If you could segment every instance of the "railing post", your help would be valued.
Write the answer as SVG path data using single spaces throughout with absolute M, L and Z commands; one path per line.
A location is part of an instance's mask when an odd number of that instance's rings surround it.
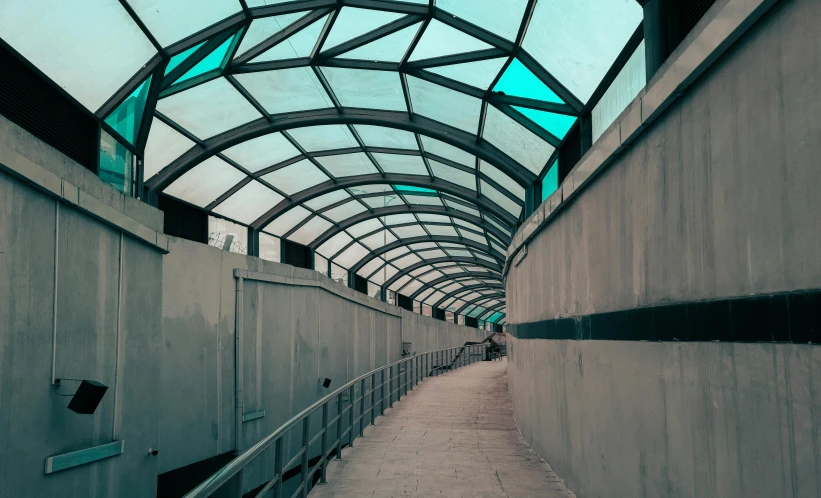
M 283 438 L 281 437 L 275 441 L 275 455 L 274 462 L 276 478 L 277 480 L 273 488 L 273 493 L 275 498 L 282 498 L 282 487 L 284 467 L 283 450 Z
M 384 415 L 385 387 L 385 371 L 384 367 L 381 371 L 381 375 L 380 396 L 380 415 Z
M 336 456 L 336 460 L 341 460 L 342 434 L 343 411 L 342 392 L 338 396 L 338 405 L 337 435 Z M 351 390 L 349 387 L 349 394 Z M 351 411 L 352 411 L 352 406 L 350 407 Z M 351 400 L 354 398 L 348 398 Z
M 310 415 L 308 415 L 303 419 L 302 428 L 302 447 L 304 450 L 301 460 L 301 475 L 302 487 L 301 496 L 305 498 L 307 497 L 309 476 L 308 475 L 309 468 L 308 467 L 309 463 L 308 454 L 309 430 L 309 421 Z
M 372 406 L 370 411 L 370 415 L 371 421 L 370 425 L 374 425 L 375 421 L 376 413 L 375 415 L 376 409 L 376 391 L 375 387 L 376 381 L 376 374 L 374 373 L 371 377 L 371 402 Z
M 360 412 L 360 419 L 359 430 L 360 438 L 364 436 L 365 410 L 364 411 L 365 402 L 366 379 L 362 379 L 361 384 Z M 351 438 L 350 446 L 353 446 L 353 438 Z
M 321 465 L 320 484 L 326 484 L 327 459 L 326 454 L 328 446 L 327 442 L 328 424 L 328 403 L 324 402 L 322 409 L 322 420 L 323 432 L 321 438 L 321 452 L 320 450 Z

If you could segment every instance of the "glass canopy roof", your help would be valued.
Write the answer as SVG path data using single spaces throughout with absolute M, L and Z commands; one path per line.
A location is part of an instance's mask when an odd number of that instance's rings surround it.
M 500 273 L 509 241 L 523 214 L 526 190 L 537 181 L 602 79 L 642 20 L 642 9 L 635 0 L 302 0 L 74 0 L 7 0 L 0 4 L 0 37 L 52 79 L 101 121 L 104 130 L 143 156 L 145 186 L 254 229 L 309 246 L 332 263 L 418 301 L 491 322 L 504 321 L 504 293 Z

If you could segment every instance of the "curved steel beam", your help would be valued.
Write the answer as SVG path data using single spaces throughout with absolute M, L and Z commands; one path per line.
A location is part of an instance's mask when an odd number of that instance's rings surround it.
M 435 303 L 435 306 L 440 306 L 447 300 L 451 298 L 459 299 L 459 297 L 472 291 L 491 286 L 482 285 L 478 285 L 474 284 L 474 286 L 466 286 L 448 293 L 448 294 Z M 492 286 L 498 288 L 505 289 L 503 284 L 500 286 Z
M 415 114 L 412 120 L 407 112 L 397 111 L 369 110 L 354 108 L 329 108 L 318 110 L 285 113 L 271 116 L 270 119 L 261 118 L 205 140 L 202 146 L 196 145 L 163 169 L 144 184 L 153 192 L 159 192 L 196 165 L 208 158 L 234 145 L 275 132 L 303 127 L 334 124 L 357 124 L 383 126 L 422 134 L 459 148 L 493 165 L 506 173 L 523 187 L 527 187 L 537 179 L 536 175 L 517 163 L 494 146 L 470 133 Z
M 458 210 L 437 206 L 403 205 L 371 209 L 348 218 L 327 230 L 308 245 L 311 249 L 315 249 L 341 231 L 367 220 L 395 214 L 412 213 L 435 214 L 454 217 L 477 225 L 497 237 L 504 236 L 503 232 L 494 226 L 473 215 Z M 464 240 L 470 240 L 466 239 L 458 239 L 459 244 Z
M 464 286 L 458 290 L 470 291 L 482 289 L 502 289 L 504 285 L 498 284 L 485 284 L 481 283 L 468 286 Z M 417 290 L 411 298 L 414 299 L 426 289 L 430 289 L 430 285 L 426 288 L 424 287 Z M 435 302 L 432 306 L 436 307 L 436 305 L 441 304 L 441 301 L 447 298 L 452 293 L 448 293 L 446 296 Z
M 398 273 L 392 277 L 382 285 L 387 289 L 395 282 L 404 275 L 424 266 L 446 262 L 453 262 L 464 263 L 469 265 L 478 266 L 492 270 L 500 271 L 500 266 L 491 262 L 477 258 L 459 257 L 446 257 L 442 258 L 434 258 L 419 262 L 402 269 L 406 273 Z
M 483 276 L 474 276 L 470 277 L 457 275 L 455 279 L 453 275 L 445 275 L 442 277 L 437 278 L 429 282 L 425 282 L 423 286 L 410 296 L 413 300 L 418 295 L 425 291 L 427 288 L 434 287 L 439 284 L 451 281 L 458 283 L 457 278 L 460 277 L 463 279 L 474 279 L 483 278 L 495 280 L 499 282 L 499 285 L 495 284 L 487 284 L 490 286 L 498 287 L 503 286 L 500 278 L 488 273 Z M 447 292 L 443 298 L 435 304 L 437 305 L 442 303 L 446 299 L 453 294 L 470 286 L 463 286 L 462 288 Z
M 497 293 L 495 294 L 486 294 L 467 302 L 459 309 L 454 312 L 457 314 L 463 314 L 462 312 L 468 307 L 475 304 L 477 307 L 487 301 L 494 299 L 504 298 L 506 294 L 502 293 Z
M 482 250 L 492 256 L 488 251 L 487 247 L 469 239 L 460 239 L 450 236 L 421 236 L 410 238 L 397 240 L 378 249 L 372 250 L 370 254 L 361 260 L 348 271 L 356 273 L 371 261 L 377 258 L 381 255 L 397 248 L 422 242 L 448 242 L 462 244 L 478 250 Z M 393 259 L 404 257 L 406 253 Z

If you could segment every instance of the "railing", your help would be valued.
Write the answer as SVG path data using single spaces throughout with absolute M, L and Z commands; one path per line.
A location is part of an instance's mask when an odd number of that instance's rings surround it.
M 254 495 L 258 498 L 273 490 L 275 498 L 283 498 L 283 473 L 300 459 L 301 469 L 301 483 L 291 497 L 307 496 L 310 480 L 319 469 L 321 485 L 325 483 L 328 460 L 333 452 L 340 460 L 343 441 L 352 447 L 355 437 L 363 437 L 365 425 L 373 425 L 379 409 L 379 415 L 383 415 L 386 408 L 392 406 L 395 393 L 397 401 L 427 377 L 436 376 L 484 358 L 485 344 L 475 344 L 432 351 L 408 357 L 376 369 L 358 377 L 337 389 L 294 416 L 275 431 L 238 456 L 186 495 L 186 498 L 207 498 L 230 481 L 234 476 L 238 476 L 233 497 L 242 498 L 242 470 L 273 444 L 274 448 L 274 476 Z M 302 446 L 288 462 L 284 462 L 283 449 L 283 440 L 288 431 L 302 424 Z M 309 426 L 309 417 L 318 410 L 322 410 L 322 426 L 318 434 L 310 439 Z M 309 469 L 309 448 L 320 437 L 321 441 L 319 462 Z M 339 413 L 332 419 L 328 419 L 329 405 L 332 401 L 337 403 Z M 328 444 L 329 427 L 336 423 L 335 440 Z M 360 396 L 354 398 L 356 383 L 360 383 Z M 360 415 L 354 419 L 354 407 L 358 403 Z M 358 425 L 358 435 L 354 437 L 354 428 Z M 347 429 L 341 430 L 346 417 Z M 366 410 L 366 399 L 369 395 L 369 406 Z M 368 378 L 371 388 L 366 391 Z M 347 393 L 347 402 L 342 398 Z M 392 389 L 396 379 L 396 389 Z M 380 383 L 376 384 L 378 375 Z

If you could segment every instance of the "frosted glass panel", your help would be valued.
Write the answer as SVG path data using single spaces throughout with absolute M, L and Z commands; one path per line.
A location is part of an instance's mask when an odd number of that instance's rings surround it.
M 383 147 L 418 150 L 417 142 L 413 133 L 392 128 L 368 125 L 356 125 L 355 129 L 366 146 L 373 147 Z
M 404 239 L 409 238 L 415 237 L 426 236 L 427 234 L 420 225 L 409 225 L 411 226 L 396 227 L 392 227 L 392 231 L 399 237 Z
M 352 201 L 323 212 L 324 216 L 325 216 L 336 222 L 340 222 L 350 217 L 366 211 L 367 210 L 359 201 Z
M 373 155 L 385 173 L 390 173 L 416 175 L 428 175 L 423 159 L 419 156 L 392 154 L 374 153 Z
M 341 148 L 358 147 L 358 144 L 351 134 L 347 127 L 343 125 L 324 125 L 315 127 L 298 128 L 289 130 L 289 134 L 306 150 L 310 152 Z
M 355 237 L 359 237 L 363 235 L 374 231 L 383 227 L 383 226 L 378 220 L 374 219 L 370 219 L 357 224 L 347 229 L 349 234 Z
M 287 238 L 290 240 L 305 245 L 309 244 L 323 233 L 332 227 L 331 223 L 319 217 L 314 217 L 290 236 Z
M 156 0 L 128 0 L 130 5 L 139 17 L 157 39 L 161 45 L 166 46 L 203 29 L 223 19 L 241 11 L 241 5 L 236 0 L 167 0 L 160 2 Z M 77 10 L 76 2 L 70 2 Z
M 454 54 L 489 49 L 493 47 L 486 43 L 434 19 L 429 24 L 410 57 L 409 61 L 414 61 Z
M 323 89 L 312 70 L 306 67 L 238 74 L 234 76 L 260 104 L 271 114 L 325 108 L 334 106 Z
M 458 185 L 471 190 L 476 190 L 475 176 L 471 173 L 466 172 L 443 164 L 433 160 L 428 160 L 435 177 Z
M 592 122 L 592 139 L 594 143 L 632 101 L 646 85 L 646 67 L 644 42 L 643 40 L 593 109 L 591 114 Z
M 406 201 L 411 204 L 429 205 L 438 206 L 443 206 L 442 202 L 439 197 L 433 196 L 426 196 L 408 195 L 404 195 Z
M 352 154 L 346 154 L 318 157 L 316 159 L 330 174 L 337 178 L 356 175 L 374 174 L 379 172 L 368 157 L 363 153 L 354 153 Z
M 283 200 L 283 197 L 257 181 L 251 181 L 220 204 L 213 210 L 214 212 L 243 223 L 250 224 L 264 214 L 278 203 Z
M 465 238 L 478 242 L 482 244 L 487 245 L 486 239 L 482 235 L 466 230 L 459 230 L 460 235 Z
M 303 57 L 309 57 L 315 46 L 321 32 L 329 16 L 325 16 L 282 41 L 250 61 L 253 63 L 282 60 Z
M 408 75 L 407 79 L 414 112 L 435 120 L 463 130 L 473 134 L 477 133 L 481 104 L 480 100 L 461 93 Z
M 399 75 L 391 71 L 378 71 L 340 68 L 326 67 L 321 69 L 334 93 L 342 106 L 347 107 L 406 111 L 404 96 Z
M 356 59 L 386 62 L 398 62 L 402 59 L 419 28 L 422 23 L 417 23 L 384 37 L 342 54 L 337 58 Z
M 206 139 L 223 132 L 262 117 L 247 100 L 224 78 L 219 78 L 159 100 L 157 107 L 159 111 L 201 139 Z
M 420 258 L 414 254 L 409 254 L 390 262 L 392 264 L 400 269 L 403 269 L 414 264 L 421 262 Z
M 299 12 L 284 15 L 261 18 L 254 19 L 244 37 L 236 53 L 236 57 L 244 53 L 299 19 L 307 14 L 307 12 Z
M 336 190 L 310 200 L 304 203 L 309 207 L 315 210 L 318 210 L 351 197 L 343 190 Z
M 233 238 L 228 245 L 228 251 L 241 254 L 247 254 L 248 243 L 248 232 L 247 227 L 240 225 L 224 219 L 208 216 L 208 244 L 224 251 L 229 235 Z
M 349 268 L 356 264 L 371 252 L 361 244 L 355 243 L 348 248 L 334 260 L 335 263 Z
M 459 148 L 438 140 L 431 138 L 427 136 L 421 135 L 421 139 L 425 150 L 428 153 L 434 154 L 471 168 L 475 168 L 475 156 Z
M 473 0 L 469 1 L 461 0 L 437 0 L 436 6 L 452 14 L 511 41 L 514 41 L 518 32 L 528 0 L 506 0 L 502 2 L 498 0 Z
M 157 52 L 119 3 L 106 0 L 3 0 L 0 4 L 0 37 L 8 43 L 91 111 L 95 111 Z
M 217 157 L 211 157 L 187 172 L 165 189 L 164 193 L 185 201 L 200 207 L 204 207 L 214 201 L 218 197 L 246 177 L 242 172 Z
M 349 7 L 343 7 L 339 13 L 331 31 L 328 36 L 321 50 L 325 50 L 364 34 L 402 17 L 403 15 L 399 13 Z
M 152 123 L 147 143 L 145 148 L 144 161 L 144 179 L 148 179 L 192 147 L 194 143 L 158 119 L 154 118 Z
M 397 240 L 395 236 L 385 229 L 380 232 L 378 232 L 360 240 L 366 246 L 373 250 L 380 248 Z
M 391 260 L 410 251 L 404 246 L 391 250 L 385 253 L 383 257 L 387 260 Z
M 344 232 L 339 232 L 317 248 L 317 252 L 329 258 L 333 257 L 338 252 L 354 240 L 349 235 Z
M 287 194 L 291 195 L 314 186 L 330 179 L 310 162 L 307 158 L 296 163 L 264 175 L 262 179 L 270 183 Z
M 299 155 L 299 151 L 280 133 L 272 133 L 239 144 L 225 150 L 223 154 L 236 162 L 251 172 L 255 172 Z
M 432 67 L 425 70 L 485 90 L 492 83 L 507 58 L 498 58 L 452 65 Z
M 263 232 L 259 232 L 259 257 L 268 261 L 279 262 L 281 261 L 281 242 L 279 238 L 267 234 Z
M 413 223 L 417 221 L 413 214 L 398 214 L 396 215 L 391 215 L 384 217 L 384 221 L 386 225 L 395 225 L 409 223 Z
M 451 236 L 456 237 L 457 233 L 455 229 L 451 226 L 435 225 L 425 225 L 426 230 L 432 234 L 430 235 L 438 235 Z
M 555 148 L 492 106 L 488 106 L 483 137 L 506 154 L 535 174 L 540 173 Z
M 479 212 L 477 209 L 466 206 L 460 203 L 445 200 L 447 207 L 468 213 L 473 215 L 477 217 L 481 214 Z
M 509 176 L 488 163 L 480 160 L 480 172 L 487 176 L 520 199 L 524 201 L 525 189 Z
M 537 4 L 522 46 L 529 53 L 580 100 L 586 103 L 643 18 L 643 12 L 639 2 L 607 0 L 580 0 L 573 2 L 562 0 L 540 0 Z
M 389 289 L 395 292 L 400 290 L 407 282 L 411 280 L 410 276 L 405 275 L 397 279 L 394 283 L 389 286 Z
M 309 211 L 299 206 L 297 206 L 282 214 L 276 218 L 263 229 L 268 232 L 277 236 L 281 236 L 288 232 L 295 226 L 312 214 Z
M 506 196 L 484 181 L 480 182 L 481 193 L 492 201 L 500 206 L 515 217 L 518 217 L 521 211 L 522 207 Z

